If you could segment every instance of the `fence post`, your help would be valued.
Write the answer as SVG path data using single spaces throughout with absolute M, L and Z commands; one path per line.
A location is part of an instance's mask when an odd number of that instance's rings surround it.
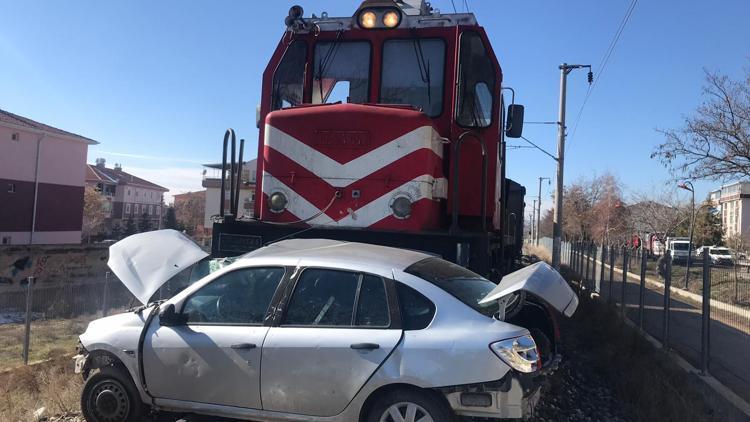
M 583 281 L 582 283 L 584 287 L 585 287 L 590 280 L 590 276 L 589 269 L 590 271 L 591 253 L 591 245 L 589 242 L 586 246 L 586 263 L 585 270 L 586 276 Z
M 701 357 L 701 370 L 702 374 L 707 376 L 710 356 L 710 322 L 711 318 L 710 314 L 711 308 L 710 304 L 711 294 L 711 273 L 710 258 L 708 253 L 703 253 L 703 282 L 702 315 Z
M 23 359 L 24 365 L 28 365 L 29 356 L 30 334 L 32 313 L 33 293 L 33 288 L 35 277 L 30 275 L 27 279 L 27 292 L 26 301 L 25 324 L 25 328 L 23 348 Z
M 621 295 L 621 316 L 625 318 L 626 298 L 626 290 L 628 269 L 629 257 L 629 252 L 627 248 L 623 246 L 623 261 L 622 268 L 623 274 L 622 278 Z
M 595 243 L 592 242 L 591 246 L 592 254 L 592 260 L 591 264 L 592 266 L 591 275 L 592 281 L 591 285 L 593 291 L 597 291 L 596 286 L 596 265 L 597 261 L 598 249 Z
M 663 327 L 663 337 L 662 342 L 664 350 L 668 350 L 669 346 L 669 333 L 670 305 L 671 284 L 672 272 L 672 264 L 671 251 L 667 250 L 665 253 L 666 264 L 665 277 L 664 306 Z
M 644 308 L 645 300 L 645 287 L 647 264 L 647 252 L 645 248 L 642 248 L 640 258 L 641 258 L 640 267 L 640 275 L 639 298 L 638 323 L 641 330 L 643 329 Z
M 601 292 L 602 284 L 605 279 L 605 264 L 607 256 L 607 252 L 606 248 L 603 243 L 601 249 L 602 250 L 601 255 L 601 266 L 600 271 L 599 284 L 597 289 L 597 293 L 601 294 Z
M 609 286 L 609 291 L 607 301 L 608 303 L 612 303 L 613 283 L 614 272 L 615 258 L 615 250 L 614 246 L 610 246 L 609 254 L 610 262 Z
M 104 287 L 102 305 L 102 311 L 103 317 L 108 316 L 109 304 L 109 282 L 110 272 L 106 270 L 105 274 Z

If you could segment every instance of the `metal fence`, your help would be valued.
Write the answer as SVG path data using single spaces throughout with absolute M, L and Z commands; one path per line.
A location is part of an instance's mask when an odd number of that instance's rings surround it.
M 676 352 L 705 374 L 711 374 L 746 400 L 750 400 L 750 365 L 746 362 L 750 352 L 750 267 L 741 262 L 728 262 L 723 265 L 714 265 L 707 254 L 697 258 L 690 264 L 673 262 L 668 251 L 661 257 L 650 256 L 645 250 L 600 246 L 585 242 L 563 242 L 561 261 L 578 275 L 576 285 L 583 292 L 594 295 L 616 307 L 622 316 L 630 320 L 639 328 L 661 342 L 665 349 Z M 551 250 L 551 239 L 543 239 L 540 245 Z
M 49 358 L 61 353 L 73 352 L 79 336 L 91 320 L 127 310 L 140 304 L 119 279 L 109 272 L 105 272 L 93 282 L 79 283 L 64 280 L 44 285 L 35 282 L 34 277 L 27 277 L 17 290 L 3 292 L 0 296 L 0 370 Z M 169 297 L 188 284 L 189 271 L 177 275 L 155 294 L 152 300 Z

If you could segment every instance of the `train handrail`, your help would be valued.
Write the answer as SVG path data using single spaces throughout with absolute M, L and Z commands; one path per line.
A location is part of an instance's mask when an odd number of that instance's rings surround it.
M 454 146 L 454 156 L 452 183 L 452 222 L 450 228 L 450 233 L 455 233 L 459 231 L 458 220 L 459 198 L 460 189 L 459 184 L 460 152 L 463 141 L 468 137 L 473 137 L 478 141 L 481 147 L 483 159 L 482 164 L 482 182 L 481 187 L 482 191 L 481 206 L 482 229 L 486 231 L 486 216 L 487 194 L 488 162 L 488 154 L 486 145 L 483 139 L 474 131 L 464 131 L 458 138 Z

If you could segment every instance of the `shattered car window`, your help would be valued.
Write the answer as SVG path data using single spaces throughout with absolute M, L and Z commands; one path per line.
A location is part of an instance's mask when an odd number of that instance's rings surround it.
M 246 268 L 227 273 L 203 287 L 192 295 L 186 302 L 182 312 L 187 315 L 188 323 L 199 324 L 262 324 L 272 298 L 284 274 L 284 268 Z

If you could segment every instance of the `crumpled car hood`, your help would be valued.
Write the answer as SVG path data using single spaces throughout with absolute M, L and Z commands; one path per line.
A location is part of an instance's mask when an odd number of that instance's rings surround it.
M 546 302 L 560 312 L 569 317 L 573 315 L 579 303 L 578 297 L 561 275 L 553 268 L 544 262 L 539 262 L 504 276 L 497 286 L 478 303 L 483 304 L 489 303 L 520 290 L 524 290 L 533 294 Z
M 209 255 L 190 239 L 176 230 L 167 229 L 137 234 L 128 237 L 110 246 L 108 265 L 113 272 L 135 297 L 145 305 L 154 293 L 173 276 Z

